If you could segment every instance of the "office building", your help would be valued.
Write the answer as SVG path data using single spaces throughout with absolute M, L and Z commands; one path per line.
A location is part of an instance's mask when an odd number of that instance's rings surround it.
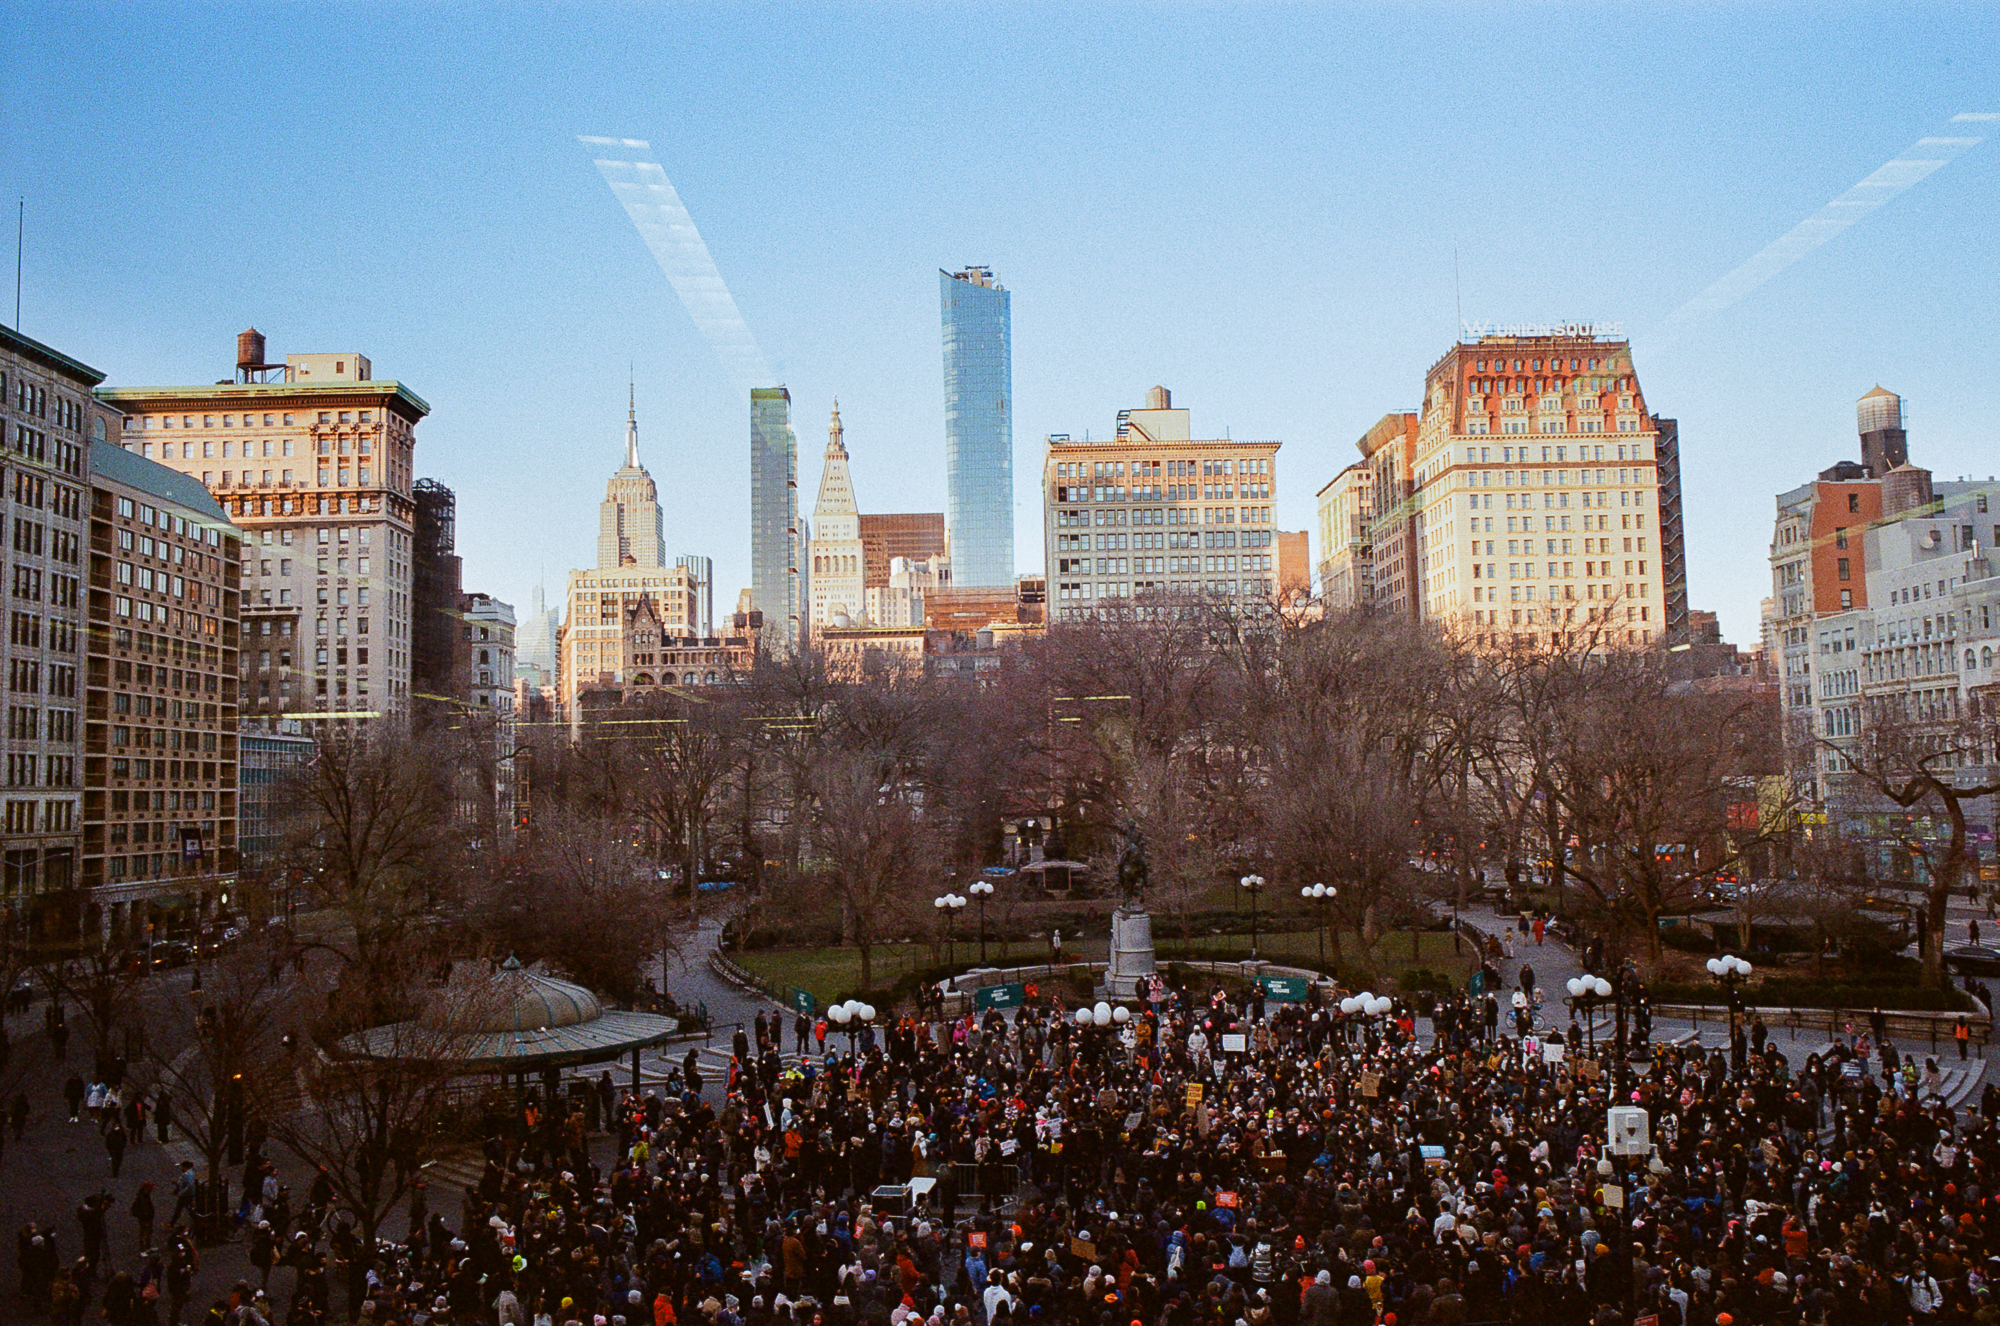
M 106 933 L 143 940 L 146 927 L 178 912 L 182 926 L 224 902 L 238 871 L 237 765 L 242 534 L 207 487 L 198 480 L 106 441 L 90 444 L 90 580 L 86 683 L 82 880 L 99 924 Z
M 252 329 L 238 337 L 236 380 L 215 385 L 100 389 L 98 398 L 122 412 L 125 449 L 201 480 L 244 534 L 243 607 L 246 659 L 290 657 L 291 664 L 245 675 L 244 721 L 268 729 L 285 716 L 344 725 L 383 715 L 406 716 L 410 705 L 415 429 L 430 407 L 398 381 L 374 380 L 369 360 L 354 352 L 290 355 L 282 365 L 267 363 L 264 337 Z
M 83 782 L 80 678 L 84 668 L 83 550 L 88 540 L 87 447 L 118 427 L 90 394 L 104 374 L 36 341 L 0 326 L 0 560 L 0 583 L 9 593 L 6 634 L 0 637 L 0 674 L 7 684 L 5 728 L 0 728 L 0 755 L 5 759 L 3 872 L 0 885 L 9 914 L 24 912 L 38 894 L 76 886 L 83 819 L 79 802 Z
M 490 761 L 480 763 L 474 822 L 503 842 L 510 833 L 514 821 L 516 728 L 515 691 L 516 621 L 512 606 L 481 592 L 462 595 L 457 608 L 468 680 L 468 706 L 464 722 L 470 732 L 490 743 Z
M 451 712 L 466 699 L 468 691 L 467 665 L 458 618 L 462 590 L 462 560 L 455 552 L 455 493 L 438 480 L 418 479 L 413 490 L 411 609 L 411 669 L 413 698 L 417 712 Z
M 1421 584 L 1415 559 L 1416 532 L 1414 462 L 1417 448 L 1419 417 L 1416 412 L 1395 412 L 1385 415 L 1357 442 L 1370 485 L 1369 503 L 1372 513 L 1368 536 L 1372 601 L 1376 609 L 1414 620 L 1421 614 Z
M 1274 506 L 1276 487 L 1275 455 L 1281 443 L 1193 438 L 1189 410 L 1173 408 L 1166 387 L 1151 388 L 1145 408 L 1120 412 L 1112 439 L 1075 441 L 1068 434 L 1048 437 L 1044 467 L 1044 516 L 1051 622 L 1087 617 L 1102 608 L 1148 597 L 1202 598 L 1236 610 L 1266 610 L 1276 598 Z
M 810 590 L 808 618 L 814 640 L 828 627 L 857 627 L 867 623 L 865 595 L 865 553 L 860 534 L 859 514 L 849 469 L 843 427 L 836 400 L 833 407 L 819 485 L 812 516 L 813 533 L 806 558 Z
M 804 605 L 801 565 L 803 548 L 798 507 L 797 474 L 797 444 L 790 420 L 791 399 L 785 386 L 751 389 L 751 502 L 752 608 L 768 625 L 763 638 L 766 649 L 781 655 L 796 649 L 805 638 Z
M 687 572 L 696 596 L 696 613 L 693 624 L 696 634 L 705 637 L 714 635 L 714 575 L 712 559 L 703 555 L 687 554 L 676 557 L 676 564 Z
M 565 618 L 558 640 L 557 694 L 559 707 L 573 728 L 585 720 L 585 692 L 610 693 L 623 693 L 627 688 L 673 684 L 709 684 L 739 671 L 740 656 L 719 638 L 699 635 L 699 585 L 684 559 L 674 566 L 662 564 L 662 518 L 656 484 L 638 457 L 636 418 L 628 418 L 624 462 L 608 482 L 606 501 L 600 506 L 599 566 L 569 573 Z
M 1945 729 L 2000 702 L 2000 578 L 1994 575 L 1992 549 L 2000 539 L 2000 486 L 1993 479 L 1942 481 L 1910 462 L 1900 398 L 1878 386 L 1856 403 L 1861 462 L 1840 461 L 1806 484 L 1778 496 L 1771 552 L 1773 594 L 1763 606 L 1766 653 L 1776 674 L 1792 771 L 1844 828 L 1884 841 L 1929 832 L 1878 797 L 1824 749 L 1858 747 L 1877 721 Z M 1973 808 L 1982 831 L 1993 824 L 1991 805 Z M 1896 874 L 1885 859 L 1874 867 Z
M 562 613 L 561 608 L 550 608 L 547 604 L 544 584 L 538 582 L 532 593 L 529 610 L 516 630 L 516 667 L 532 666 L 551 677 L 555 671 L 556 641 L 561 627 Z
M 948 560 L 940 554 L 918 561 L 897 557 L 892 562 L 887 585 L 866 587 L 866 623 L 887 627 L 927 626 L 930 605 L 940 592 L 949 589 L 951 582 Z
M 1276 594 L 1280 604 L 1296 603 L 1312 596 L 1312 574 L 1308 531 L 1277 531 L 1275 539 Z
M 318 744 L 305 734 L 300 720 L 284 719 L 273 729 L 250 728 L 238 737 L 238 838 L 240 879 L 279 888 L 281 898 L 289 896 L 290 888 L 282 879 L 287 837 L 285 782 L 311 761 Z
M 987 267 L 973 266 L 954 273 L 940 271 L 943 344 L 947 496 L 945 516 L 948 542 L 956 583 L 965 589 L 1010 586 L 1015 582 L 1013 509 L 1011 337 L 1010 296 Z
M 1366 461 L 1357 461 L 1345 468 L 1316 495 L 1321 556 L 1317 569 L 1321 601 L 1326 611 L 1338 614 L 1360 609 L 1372 602 L 1372 564 L 1370 537 L 1373 515 L 1373 478 Z
M 1677 430 L 1648 411 L 1633 368 L 1628 342 L 1584 334 L 1485 337 L 1455 345 L 1429 369 L 1413 459 L 1411 555 L 1417 614 L 1489 647 L 1526 643 L 1560 645 L 1585 639 L 1640 647 L 1660 639 L 1669 624 L 1666 567 L 1682 561 L 1682 550 L 1666 543 L 1679 537 L 1679 492 L 1664 493 L 1659 461 L 1662 437 L 1677 447 Z M 1374 546 L 1378 594 L 1385 574 L 1382 538 Z M 1669 508 L 1676 514 L 1671 531 L 1662 522 Z M 1678 601 L 1685 619 L 1684 586 Z
M 859 519 L 864 558 L 864 585 L 870 590 L 889 586 L 893 560 L 900 559 L 913 564 L 948 556 L 944 513 L 940 512 L 910 513 L 863 513 Z

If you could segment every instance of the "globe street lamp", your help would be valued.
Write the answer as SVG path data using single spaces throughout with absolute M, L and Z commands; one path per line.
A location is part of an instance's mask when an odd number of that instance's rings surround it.
M 1739 988 L 1741 981 L 1751 975 L 1754 970 L 1752 963 L 1730 954 L 1709 959 L 1705 965 L 1710 974 L 1724 986 L 1727 992 L 1732 1059 L 1740 1061 L 1742 1053 L 1738 1036 L 1741 1007 Z
M 1319 914 L 1318 938 L 1320 965 L 1324 968 L 1326 961 L 1326 949 L 1327 905 L 1337 893 L 1337 887 L 1330 887 L 1320 882 L 1300 889 L 1301 897 L 1318 904 Z
M 967 898 L 947 892 L 934 899 L 934 906 L 946 920 L 948 949 L 947 966 L 955 965 L 955 919 L 957 912 L 967 904 Z
M 973 881 L 968 887 L 968 892 L 973 895 L 979 904 L 980 946 L 980 960 L 982 967 L 987 963 L 987 901 L 994 891 L 994 886 L 989 882 L 982 879 Z
M 1259 961 L 1257 897 L 1266 882 L 1262 875 L 1250 874 L 1240 878 L 1239 884 L 1250 896 L 1251 906 L 1252 942 L 1251 961 Z
M 1612 996 L 1613 990 L 1611 983 L 1601 978 L 1586 974 L 1570 978 L 1566 983 L 1573 1016 L 1579 1008 L 1584 1009 L 1583 1020 L 1590 1046 L 1594 1050 L 1594 1018 L 1590 1014 L 1600 1002 Z

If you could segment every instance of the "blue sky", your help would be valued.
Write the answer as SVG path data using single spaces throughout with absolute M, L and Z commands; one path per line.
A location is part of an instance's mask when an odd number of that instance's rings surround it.
M 1774 494 L 1855 450 L 1852 402 L 1879 380 L 1908 399 L 1913 458 L 1946 477 L 2000 471 L 1990 400 L 2000 382 L 2000 124 L 1987 141 L 1739 303 L 1654 352 L 1646 335 L 1691 296 L 1923 135 L 1950 133 L 1954 113 L 2000 110 L 2000 11 L 1991 6 L 1450 5 L 516 6 L 82 6 L 0 1 L 0 184 L 29 208 L 23 329 L 132 385 L 211 381 L 230 372 L 235 331 L 256 324 L 278 352 L 357 349 L 434 406 L 419 434 L 419 470 L 456 488 L 466 584 L 523 605 L 544 567 L 552 590 L 591 555 L 604 480 L 621 456 L 627 363 L 636 366 L 642 452 L 661 485 L 671 546 L 717 559 L 720 609 L 748 579 L 748 415 L 575 135 L 649 138 L 795 405 L 807 504 L 836 394 L 864 510 L 943 508 L 942 392 L 936 269 L 988 262 L 1013 291 L 1018 558 L 1039 568 L 1041 436 L 1103 428 L 1159 381 L 1207 432 L 1280 439 L 1281 521 L 1309 528 L 1315 490 L 1354 456 L 1353 441 L 1384 411 L 1409 406 L 1454 332 L 1453 245 L 1469 319 L 1622 319 L 1652 407 L 1682 420 L 1692 602 L 1721 611 L 1729 638 L 1753 642 Z

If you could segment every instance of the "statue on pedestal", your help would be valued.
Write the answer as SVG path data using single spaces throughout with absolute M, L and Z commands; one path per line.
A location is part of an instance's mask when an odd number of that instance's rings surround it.
M 1149 878 L 1149 868 L 1145 859 L 1142 835 L 1137 826 L 1129 821 L 1119 827 L 1126 844 L 1118 861 L 1117 874 L 1120 902 L 1113 912 L 1105 989 L 1112 998 L 1133 999 L 1140 997 L 1140 985 L 1157 971 L 1149 916 L 1142 901 Z

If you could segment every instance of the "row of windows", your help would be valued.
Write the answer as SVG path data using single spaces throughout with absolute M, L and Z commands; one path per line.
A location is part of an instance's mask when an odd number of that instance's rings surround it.
M 1168 460 L 1149 459 L 1132 461 L 1057 462 L 1055 477 L 1060 480 L 1104 480 L 1126 478 L 1191 478 L 1195 477 L 1268 476 L 1273 472 L 1269 458 L 1224 459 Z
M 56 833 L 70 831 L 76 827 L 75 802 L 68 800 L 39 801 L 9 799 L 4 804 L 4 829 L 7 834 L 12 835 L 46 832 Z
M 74 665 L 51 663 L 46 665 L 38 660 L 18 658 L 9 661 L 8 690 L 15 693 L 41 694 L 44 677 L 47 683 L 47 695 L 74 698 L 76 693 L 77 669 Z
M 1595 562 L 1585 561 L 1583 578 L 1611 578 L 1621 574 L 1616 568 L 1617 564 L 1609 561 Z M 1507 563 L 1507 580 L 1537 579 L 1535 562 Z M 1576 579 L 1575 562 L 1545 562 L 1548 579 Z M 1473 579 L 1498 579 L 1497 563 L 1472 563 Z M 1648 564 L 1643 560 L 1635 562 L 1627 558 L 1623 563 L 1623 576 L 1646 576 Z
M 72 787 L 76 785 L 75 756 L 53 755 L 42 758 L 29 752 L 8 755 L 6 768 L 7 786 L 13 788 L 45 786 L 52 787 Z
M 44 619 L 37 614 L 15 611 L 9 617 L 9 642 L 18 647 L 41 648 L 44 640 Z M 77 648 L 78 630 L 76 624 L 52 617 L 46 621 L 47 647 L 54 653 L 73 653 Z
M 61 709 L 42 710 L 34 706 L 10 705 L 7 711 L 6 731 L 10 740 L 33 741 L 45 738 L 51 742 L 75 741 L 77 732 L 76 715 L 73 710 Z
M 149 415 L 127 418 L 127 427 L 135 426 L 143 430 L 176 428 L 177 424 L 184 429 L 217 427 L 217 415 L 203 414 L 197 426 L 196 416 Z M 315 422 L 319 424 L 373 423 L 373 410 L 358 411 L 318 411 Z M 257 415 L 245 413 L 241 417 L 241 428 L 260 428 Z M 264 412 L 261 416 L 261 428 L 280 427 L 274 414 Z M 219 427 L 238 428 L 235 414 L 222 414 Z M 282 416 L 282 427 L 295 427 L 295 415 L 285 412 Z

